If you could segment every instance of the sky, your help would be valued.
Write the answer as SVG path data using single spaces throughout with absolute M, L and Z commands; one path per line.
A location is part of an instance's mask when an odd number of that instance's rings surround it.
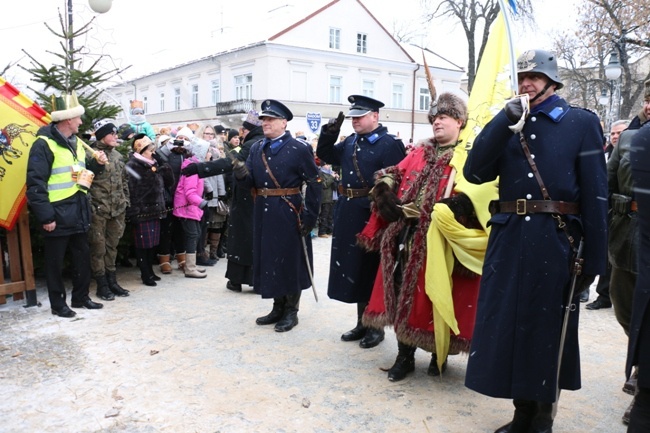
M 106 55 L 104 67 L 126 68 L 131 65 L 121 76 L 121 80 L 127 80 L 202 57 L 210 53 L 240 46 L 238 36 L 244 33 L 268 36 L 269 20 L 276 21 L 296 12 L 306 11 L 303 16 L 326 4 L 326 0 L 189 0 L 164 2 L 148 0 L 114 0 L 110 11 L 104 14 L 96 14 L 89 8 L 87 0 L 74 0 L 72 4 L 74 29 L 78 29 L 95 17 L 90 30 L 78 44 L 87 46 L 91 59 L 101 54 Z M 3 2 L 3 15 L 6 19 L 0 24 L 0 70 L 10 63 L 16 63 L 29 67 L 29 60 L 23 50 L 47 65 L 55 59 L 47 52 L 60 52 L 59 41 L 45 26 L 46 21 L 55 31 L 60 31 L 58 11 L 62 11 L 65 20 L 67 0 L 15 0 Z M 459 26 L 441 23 L 424 25 L 420 21 L 424 13 L 420 0 L 399 0 L 400 8 L 395 8 L 396 0 L 360 0 L 388 31 L 392 31 L 395 23 L 415 31 L 419 35 L 414 42 L 421 43 L 459 66 L 466 68 L 466 42 Z M 551 33 L 575 24 L 575 5 L 580 0 L 534 0 L 538 29 L 513 28 L 515 45 L 520 50 L 531 48 L 552 48 Z M 27 85 L 29 75 L 14 66 L 4 77 L 23 91 Z

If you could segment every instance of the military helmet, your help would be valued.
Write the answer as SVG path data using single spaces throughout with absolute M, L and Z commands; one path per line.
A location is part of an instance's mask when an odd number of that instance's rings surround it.
M 541 50 L 528 50 L 521 54 L 517 60 L 517 73 L 533 72 L 542 74 L 548 77 L 552 81 L 556 83 L 558 90 L 562 88 L 563 84 L 560 80 L 558 72 L 557 60 L 555 54 L 549 51 Z

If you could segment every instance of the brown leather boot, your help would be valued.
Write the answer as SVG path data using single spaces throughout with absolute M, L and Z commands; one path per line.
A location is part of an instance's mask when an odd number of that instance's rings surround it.
M 184 252 L 180 253 L 176 253 L 175 257 L 177 261 L 179 270 L 184 270 L 184 268 L 186 261 L 186 253 Z
M 171 274 L 172 272 L 172 267 L 170 263 L 170 255 L 168 254 L 166 255 L 158 255 L 158 258 L 161 271 L 164 274 Z
M 210 247 L 209 250 L 209 258 L 213 260 L 217 260 L 219 259 L 217 253 L 221 235 L 220 233 L 212 232 L 211 231 L 208 235 L 208 242 Z

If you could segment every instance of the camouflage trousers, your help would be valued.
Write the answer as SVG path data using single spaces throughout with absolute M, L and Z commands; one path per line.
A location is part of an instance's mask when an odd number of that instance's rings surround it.
M 97 276 L 104 275 L 106 270 L 114 272 L 116 268 L 117 247 L 125 229 L 125 213 L 116 217 L 108 218 L 93 214 L 91 225 L 89 232 L 90 260 L 92 275 Z

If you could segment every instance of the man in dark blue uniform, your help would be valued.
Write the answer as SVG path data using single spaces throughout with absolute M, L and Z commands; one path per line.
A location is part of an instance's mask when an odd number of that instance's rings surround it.
M 578 336 L 579 293 L 583 284 L 579 281 L 570 300 L 573 260 L 581 242 L 584 250 L 581 280 L 593 280 L 595 275 L 605 273 L 607 248 L 606 240 L 607 178 L 602 148 L 603 136 L 598 117 L 590 111 L 570 106 L 554 92 L 563 87 L 558 75 L 555 55 L 547 51 L 531 50 L 523 53 L 518 60 L 519 96 L 510 101 L 485 127 L 476 139 L 464 167 L 464 175 L 468 181 L 479 184 L 499 178 L 499 200 L 491 203 L 491 229 L 483 270 L 474 331 L 466 375 L 466 386 L 487 396 L 513 399 L 515 408 L 514 420 L 495 431 L 499 433 L 551 433 L 559 389 L 577 390 L 581 387 Z M 571 310 L 566 327 L 562 326 L 566 309 Z
M 370 201 L 368 194 L 374 183 L 374 175 L 378 170 L 395 165 L 405 157 L 405 149 L 401 140 L 388 134 L 387 128 L 379 124 L 379 110 L 385 104 L 374 99 L 359 95 L 350 95 L 347 99 L 352 105 L 346 117 L 352 118 L 352 125 L 355 133 L 346 138 L 343 142 L 337 143 L 341 125 L 345 117 L 342 112 L 322 128 L 317 147 L 317 157 L 329 164 L 341 167 L 341 180 L 339 184 L 339 196 L 334 213 L 334 224 L 328 290 L 328 297 L 344 302 L 357 304 L 357 326 L 340 337 L 344 341 L 360 341 L 360 347 L 369 348 L 377 346 L 384 338 L 384 330 L 365 328 L 361 322 L 363 313 L 370 298 L 379 263 L 379 253 L 366 251 L 356 243 L 356 236 L 364 228 L 370 217 Z
M 255 188 L 253 256 L 253 289 L 265 298 L 274 298 L 272 312 L 255 320 L 258 325 L 275 324 L 275 331 L 280 332 L 288 331 L 298 324 L 297 314 L 302 290 L 309 288 L 312 284 L 309 272 L 314 268 L 310 234 L 316 223 L 320 207 L 322 189 L 311 146 L 306 142 L 293 138 L 286 128 L 293 115 L 285 105 L 275 100 L 267 100 L 262 103 L 260 117 L 265 138 L 252 145 L 246 164 L 236 162 L 234 170 L 235 178 L 243 188 Z M 304 198 L 301 192 L 304 185 L 305 189 Z

